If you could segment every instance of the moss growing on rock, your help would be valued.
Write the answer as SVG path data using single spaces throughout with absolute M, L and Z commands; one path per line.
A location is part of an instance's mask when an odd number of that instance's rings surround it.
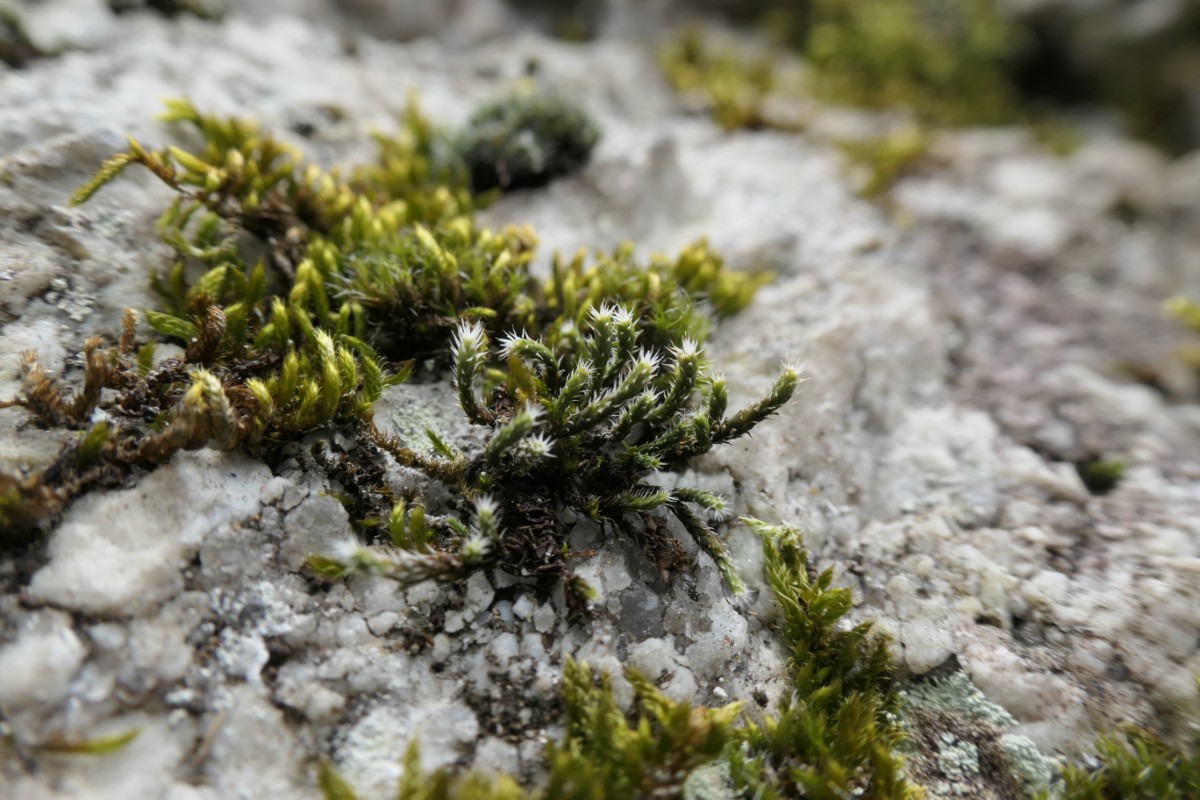
M 797 531 L 747 518 L 742 520 L 763 538 L 766 580 L 779 606 L 774 625 L 790 656 L 789 668 L 793 690 L 776 712 L 753 715 L 738 701 L 714 709 L 671 700 L 633 669 L 624 671 L 636 697 L 632 714 L 623 713 L 614 696 L 613 679 L 573 660 L 565 664 L 562 687 L 566 718 L 565 738 L 546 747 L 545 786 L 522 791 L 507 779 L 442 769 L 429 776 L 420 770 L 414 745 L 408 751 L 399 797 L 469 800 L 506 800 L 516 798 L 555 800 L 635 800 L 648 797 L 705 800 L 744 798 L 819 798 L 869 797 L 878 800 L 916 800 L 922 793 L 902 776 L 902 761 L 896 750 L 902 733 L 895 719 L 900 700 L 892 680 L 885 641 L 872 635 L 867 624 L 847 629 L 840 624 L 850 605 L 850 590 L 834 588 L 829 570 L 813 578 Z M 353 789 L 326 767 L 320 781 L 327 800 L 354 800 Z
M 1098 745 L 1094 762 L 1088 766 L 1071 765 L 1063 772 L 1061 787 L 1038 796 L 1044 800 L 1055 798 L 1062 800 L 1189 800 L 1200 796 L 1200 737 L 1195 737 L 1183 747 L 1173 747 L 1149 731 L 1133 726 L 1126 726 L 1116 733 L 1101 739 Z
M 460 135 L 459 148 L 467 167 L 474 191 L 481 192 L 497 188 L 505 191 L 543 186 L 554 178 L 568 174 L 585 164 L 600 136 L 599 130 L 586 112 L 561 96 L 549 94 L 514 94 L 484 106 L 473 115 Z
M 158 221 L 163 239 L 177 251 L 176 262 L 153 283 L 164 304 L 144 317 L 157 336 L 183 344 L 184 355 L 153 366 L 153 341 L 137 347 L 135 319 L 130 316 L 116 348 L 89 341 L 83 388 L 68 398 L 29 355 L 21 395 L 9 403 L 27 406 L 44 425 L 84 427 L 96 412 L 106 417 L 42 475 L 4 475 L 3 535 L 14 542 L 30 539 L 80 492 L 122 482 L 134 469 L 160 465 L 180 449 L 249 447 L 262 454 L 315 428 L 337 425 L 365 434 L 371 430 L 371 406 L 388 383 L 403 380 L 414 359 L 447 362 L 452 331 L 477 330 L 481 336 L 530 332 L 526 348 L 549 347 L 572 359 L 594 327 L 595 312 L 611 299 L 629 304 L 631 327 L 622 334 L 653 349 L 655 362 L 671 349 L 703 339 L 714 316 L 734 313 L 746 304 L 765 277 L 733 274 L 702 241 L 675 258 L 638 265 L 628 248 L 590 264 L 582 257 L 558 265 L 548 280 L 537 281 L 528 268 L 537 242 L 531 232 L 515 229 L 495 232 L 476 226 L 472 211 L 485 200 L 470 192 L 464 162 L 455 160 L 452 136 L 437 129 L 411 104 L 395 137 L 379 137 L 379 160 L 347 177 L 305 163 L 298 151 L 246 120 L 206 115 L 185 101 L 172 101 L 164 118 L 194 128 L 204 143 L 195 153 L 172 146 L 153 151 L 130 139 L 129 150 L 111 157 L 72 200 L 82 203 L 131 166 L 142 166 L 177 193 Z M 516 370 L 508 380 L 512 399 L 563 365 L 538 364 L 532 355 L 529 363 L 489 364 Z M 512 409 L 492 408 L 476 422 L 498 425 L 496 435 L 511 433 Z M 683 411 L 695 381 L 668 411 L 637 407 L 662 423 Z M 616 389 L 617 372 L 607 372 L 588 392 Z M 658 391 L 659 376 L 647 376 L 638 393 Z M 576 432 L 611 422 L 603 413 Z M 405 443 L 385 442 L 396 453 L 412 451 Z M 583 394 L 561 400 L 564 415 Z M 101 390 L 115 391 L 115 399 L 100 406 Z M 471 476 L 472 494 L 488 490 Z M 609 411 L 624 410 L 625 397 Z M 566 371 L 582 365 L 567 359 Z
M 908 108 L 921 119 L 938 124 L 994 124 L 1010 122 L 1019 117 L 1015 96 L 1002 67 L 1016 45 L 1016 31 L 1000 14 L 991 0 L 814 0 L 803 49 L 814 69 L 813 88 L 821 95 L 835 101 L 875 108 Z
M 725 501 L 711 493 L 683 487 L 667 491 L 647 482 L 653 471 L 678 468 L 713 447 L 744 436 L 788 401 L 799 382 L 797 370 L 787 367 L 764 399 L 730 415 L 724 380 L 712 375 L 698 343 L 685 338 L 660 351 L 643 348 L 634 314 L 626 307 L 605 305 L 592 310 L 584 327 L 564 334 L 554 343 L 512 333 L 494 350 L 479 323 L 461 323 L 453 345 L 453 380 L 462 410 L 470 422 L 491 429 L 482 453 L 470 459 L 431 433 L 438 456 L 430 459 L 402 442 L 376 433 L 374 442 L 404 466 L 417 468 L 449 487 L 468 505 L 470 523 L 450 515 L 435 522 L 439 535 L 433 548 L 406 531 L 401 509 L 398 535 L 392 534 L 400 553 L 362 547 L 316 559 L 312 565 L 330 578 L 357 571 L 379 572 L 407 584 L 431 578 L 456 579 L 475 569 L 494 565 L 535 584 L 562 578 L 581 608 L 592 593 L 567 571 L 569 526 L 560 521 L 563 508 L 614 526 L 636 540 L 662 573 L 669 574 L 687 563 L 677 543 L 666 533 L 668 516 L 678 522 L 717 565 L 731 591 L 743 590 L 723 543 L 704 516 L 724 513 Z M 481 396 L 479 385 L 491 385 Z
M 763 19 L 776 40 L 791 44 L 808 63 L 807 88 L 817 96 L 836 103 L 876 109 L 906 109 L 920 121 L 937 125 L 1000 124 L 1020 121 L 1024 116 L 1005 68 L 1019 46 L 1020 30 L 1000 14 L 991 0 L 948 2 L 941 0 L 815 0 L 799 8 L 785 3 Z M 718 48 L 693 28 L 665 48 L 663 62 L 668 78 L 678 91 L 704 95 L 715 119 L 726 128 L 780 126 L 766 108 L 766 98 L 775 87 L 777 52 L 751 56 L 729 47 Z
M 683 95 L 697 98 L 709 111 L 715 121 L 727 130 L 777 127 L 765 108 L 766 100 L 777 82 L 772 53 L 749 56 L 731 46 L 721 48 L 709 39 L 699 27 L 689 29 L 676 39 L 667 43 L 659 52 L 660 63 L 672 88 Z

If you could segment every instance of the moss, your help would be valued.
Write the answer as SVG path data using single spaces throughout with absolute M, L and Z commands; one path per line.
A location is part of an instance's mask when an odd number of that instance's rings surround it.
M 638 798 L 815 798 L 822 800 L 855 797 L 895 800 L 922 796 L 901 776 L 901 761 L 896 752 L 901 732 L 895 720 L 900 700 L 891 678 L 886 642 L 871 635 L 868 624 L 847 628 L 840 624 L 850 605 L 850 590 L 834 588 L 829 570 L 810 578 L 808 559 L 795 530 L 747 518 L 742 520 L 763 538 L 766 578 L 779 607 L 775 627 L 788 651 L 793 693 L 776 712 L 755 718 L 737 701 L 714 709 L 671 700 L 632 668 L 623 674 L 634 690 L 634 711 L 626 716 L 615 699 L 612 678 L 569 659 L 564 667 L 562 690 L 566 715 L 564 740 L 546 747 L 546 786 L 536 790 L 521 790 L 506 777 L 440 770 L 429 776 L 421 771 L 414 744 L 407 753 L 400 797 L 481 800 L 520 798 L 555 800 L 634 800 Z M 327 800 L 350 800 L 353 790 L 326 767 L 320 780 Z
M 713 319 L 741 309 L 767 276 L 733 274 L 702 241 L 676 258 L 635 263 L 630 247 L 591 262 L 582 256 L 558 266 L 544 282 L 529 271 L 537 239 L 527 230 L 490 231 L 476 226 L 473 213 L 488 197 L 471 193 L 468 168 L 454 147 L 461 138 L 434 127 L 411 102 L 396 136 L 378 136 L 379 159 L 348 176 L 307 165 L 299 152 L 247 120 L 206 115 L 185 101 L 171 101 L 164 118 L 197 131 L 203 144 L 194 153 L 174 146 L 151 151 L 137 142 L 113 157 L 72 198 L 81 204 L 132 165 L 145 168 L 177 193 L 158 221 L 162 237 L 178 253 L 174 265 L 152 283 L 163 304 L 144 317 L 157 336 L 184 344 L 184 355 L 151 369 L 153 342 L 138 345 L 133 316 L 115 347 L 88 342 L 83 389 L 68 396 L 30 356 L 25 357 L 22 395 L 9 403 L 24 405 L 45 425 L 84 427 L 106 389 L 116 396 L 105 408 L 112 425 L 94 429 L 41 476 L 4 476 L 4 532 L 15 540 L 28 540 L 80 492 L 121 482 L 137 468 L 153 468 L 181 449 L 245 447 L 266 455 L 288 440 L 328 424 L 369 433 L 372 405 L 388 383 L 403 380 L 414 360 L 447 361 L 451 334 L 466 319 L 495 332 L 544 332 L 545 346 L 570 350 L 591 330 L 592 313 L 608 300 L 626 300 L 637 316 L 631 335 L 661 355 L 687 338 L 702 339 Z M 552 115 L 551 132 L 574 112 L 533 98 L 518 108 Z
M 645 349 L 635 316 L 629 308 L 609 304 L 591 310 L 585 324 L 549 341 L 511 333 L 496 349 L 479 323 L 461 323 L 453 344 L 453 380 L 460 406 L 469 422 L 490 429 L 481 453 L 471 459 L 430 433 L 436 456 L 432 458 L 376 431 L 374 442 L 404 466 L 416 468 L 451 488 L 464 501 L 463 520 L 450 515 L 433 523 L 439 532 L 431 548 L 410 544 L 402 506 L 392 509 L 398 553 L 364 547 L 318 559 L 313 565 L 330 578 L 354 571 L 380 572 L 407 583 L 433 578 L 456 579 L 473 570 L 496 565 L 536 583 L 564 578 L 582 605 L 591 593 L 567 571 L 569 527 L 559 520 L 563 507 L 610 524 L 634 537 L 663 573 L 676 570 L 686 561 L 667 533 L 666 516 L 678 522 L 720 569 L 732 591 L 742 588 L 724 545 L 706 516 L 720 517 L 725 501 L 707 492 L 682 487 L 667 491 L 647 482 L 653 471 L 681 467 L 713 447 L 746 435 L 790 399 L 799 379 L 795 370 L 787 367 L 763 400 L 729 414 L 724 380 L 712 375 L 699 344 L 687 338 L 660 351 Z
M 991 0 L 814 0 L 801 5 L 782 3 L 763 19 L 775 39 L 793 46 L 809 63 L 808 89 L 816 95 L 833 102 L 876 109 L 907 109 L 921 122 L 938 125 L 1005 124 L 1024 119 L 1016 92 L 1007 75 L 1007 65 L 1020 44 L 1020 31 L 1002 16 Z M 717 48 L 693 28 L 665 48 L 663 62 L 667 76 L 676 90 L 704 95 L 715 119 L 727 129 L 774 125 L 764 102 L 775 86 L 778 52 L 749 57 L 732 48 Z
M 1125 726 L 1116 733 L 1101 739 L 1098 745 L 1093 767 L 1071 765 L 1062 774 L 1062 784 L 1053 792 L 1040 795 L 1043 799 L 1075 800 L 1190 800 L 1200 796 L 1200 736 L 1181 748 L 1172 747 L 1150 732 L 1133 726 Z
M 901 760 L 896 751 L 902 734 L 895 720 L 900 700 L 892 675 L 886 641 L 872 635 L 867 623 L 848 628 L 839 624 L 852 605 L 850 590 L 833 587 L 829 569 L 810 578 L 808 558 L 796 529 L 746 519 L 747 524 L 763 538 L 766 579 L 781 609 L 778 631 L 788 653 L 794 693 L 781 704 L 778 716 L 747 724 L 743 746 L 730 758 L 735 784 L 747 786 L 749 795 L 764 798 L 802 797 L 833 798 L 860 796 L 879 798 L 910 798 L 919 794 L 903 777 Z
M 1080 477 L 1088 491 L 1095 495 L 1104 495 L 1110 493 L 1118 486 L 1124 475 L 1127 465 L 1125 461 L 1118 459 L 1090 459 L 1076 464 L 1076 468 Z
M 116 15 L 144 9 L 153 11 L 168 17 L 173 17 L 183 14 L 191 15 L 204 20 L 220 20 L 228 10 L 227 0 L 108 0 L 109 7 Z
M 19 69 L 36 59 L 52 54 L 37 46 L 29 37 L 21 18 L 11 9 L 0 7 L 0 61 L 12 68 Z
M 775 88 L 776 76 L 773 52 L 750 56 L 732 45 L 718 46 L 698 27 L 692 27 L 660 49 L 659 61 L 673 89 L 702 103 L 717 123 L 727 130 L 778 127 L 766 108 L 767 98 Z
M 814 0 L 803 49 L 814 69 L 813 86 L 817 93 L 831 100 L 874 108 L 908 108 L 922 120 L 937 124 L 1003 124 L 1019 118 L 1015 94 L 1004 73 L 1004 62 L 1014 50 L 1017 34 L 988 0 Z
M 484 106 L 473 115 L 460 135 L 459 147 L 469 172 L 472 186 L 478 192 L 498 188 L 504 191 L 542 186 L 557 177 L 571 173 L 585 164 L 600 136 L 599 129 L 584 111 L 563 97 L 555 95 L 517 93 Z
M 895 183 L 911 171 L 926 157 L 930 143 L 929 134 L 918 125 L 903 125 L 894 128 L 881 137 L 862 141 L 846 141 L 839 144 L 852 166 L 863 171 L 864 177 L 859 186 L 859 192 L 865 197 L 876 198 L 890 190 Z

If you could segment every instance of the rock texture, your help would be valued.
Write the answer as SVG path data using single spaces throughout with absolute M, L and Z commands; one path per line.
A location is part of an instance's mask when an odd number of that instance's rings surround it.
M 163 97 L 185 95 L 211 111 L 252 115 L 326 165 L 368 158 L 370 129 L 389 128 L 412 87 L 437 121 L 460 123 L 477 103 L 502 93 L 536 61 L 543 80 L 581 100 L 605 132 L 593 163 L 579 176 L 502 200 L 485 214 L 489 224 L 532 223 L 548 252 L 636 240 L 642 251 L 671 250 L 704 233 L 734 264 L 779 272 L 749 310 L 718 328 L 709 347 L 739 400 L 758 394 L 785 358 L 807 364 L 808 384 L 781 417 L 696 465 L 686 481 L 730 496 L 738 512 L 799 524 L 813 553 L 856 593 L 858 619 L 877 619 L 906 675 L 962 673 L 1005 713 L 992 732 L 1048 754 L 1076 754 L 1096 732 L 1123 718 L 1178 732 L 1199 713 L 1192 680 L 1200 665 L 1200 419 L 1196 381 L 1172 353 L 1189 337 L 1159 312 L 1167 295 L 1200 290 L 1200 192 L 1196 159 L 1171 161 L 1129 141 L 1089 140 L 1071 157 L 1052 157 L 1024 130 L 944 132 L 924 161 L 879 205 L 860 198 L 818 109 L 809 134 L 723 133 L 707 121 L 679 113 L 645 49 L 616 38 L 573 46 L 527 34 L 394 43 L 352 33 L 371 3 L 347 3 L 344 17 L 317 3 L 298 4 L 296 15 L 235 8 L 220 25 L 139 13 L 113 18 L 102 2 L 67 0 L 29 5 L 30 34 L 78 46 L 0 79 L 0 379 L 0 397 L 16 392 L 16 354 L 30 346 L 70 379 L 86 335 L 116 330 L 123 307 L 153 305 L 147 277 L 169 261 L 152 228 L 164 192 L 134 172 L 78 210 L 65 198 L 129 132 L 157 146 L 176 135 L 153 120 Z M 322 587 L 297 570 L 304 559 L 355 535 L 311 453 L 329 444 L 316 435 L 273 471 L 242 456 L 190 453 L 120 489 L 76 502 L 41 552 L 0 566 L 0 716 L 15 755 L 0 762 L 0 795 L 15 797 L 315 797 L 314 764 L 328 757 L 365 797 L 390 797 L 407 743 L 417 736 L 426 767 L 463 762 L 534 779 L 544 742 L 559 735 L 558 678 L 567 654 L 614 672 L 628 662 L 659 681 L 669 695 L 708 704 L 785 690 L 780 650 L 766 626 L 758 544 L 745 530 L 728 535 L 752 596 L 734 604 L 710 563 L 667 585 L 630 545 L 582 525 L 573 544 L 603 547 L 578 570 L 601 591 L 600 615 L 590 627 L 566 625 L 562 598 L 517 594 L 505 574 L 402 591 L 382 577 Z M 393 388 L 377 412 L 384 427 L 458 431 L 452 396 L 434 384 Z M 0 466 L 46 464 L 65 439 L 0 409 Z M 50 755 L 43 745 L 138 730 L 130 746 L 106 756 Z M 1077 466 L 1119 458 L 1128 469 L 1111 493 L 1089 494 Z M 472 4 L 420 4 L 396 29 L 425 34 Z M 943 749 L 956 758 L 982 745 L 954 738 Z M 397 486 L 418 480 L 396 470 Z

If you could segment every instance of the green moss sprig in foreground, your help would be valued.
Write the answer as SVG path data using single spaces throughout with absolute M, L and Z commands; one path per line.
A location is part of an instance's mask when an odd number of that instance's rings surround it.
M 1173 747 L 1149 731 L 1130 725 L 1098 741 L 1094 767 L 1071 765 L 1063 773 L 1061 786 L 1041 796 L 1041 800 L 1190 800 L 1200 797 L 1200 735 L 1194 735 L 1191 741 L 1182 748 Z
M 568 659 L 562 678 L 567 730 L 563 741 L 549 745 L 546 752 L 547 785 L 539 790 L 523 790 L 508 778 L 441 770 L 429 776 L 421 772 L 414 744 L 408 751 L 399 797 L 409 800 L 632 800 L 639 798 L 813 798 L 821 800 L 861 797 L 876 800 L 916 800 L 921 791 L 904 780 L 896 748 L 901 734 L 895 716 L 900 700 L 892 679 L 885 641 L 871 634 L 867 624 L 844 630 L 839 624 L 851 605 L 850 590 L 834 588 L 829 570 L 810 578 L 808 557 L 795 530 L 744 517 L 743 522 L 762 537 L 768 584 L 780 608 L 774 625 L 788 653 L 792 690 L 775 713 L 752 716 L 739 701 L 712 709 L 671 700 L 631 668 L 624 673 L 636 696 L 632 717 L 622 712 L 614 696 L 611 678 Z M 327 800 L 354 800 L 353 789 L 328 766 L 322 768 L 321 785 Z

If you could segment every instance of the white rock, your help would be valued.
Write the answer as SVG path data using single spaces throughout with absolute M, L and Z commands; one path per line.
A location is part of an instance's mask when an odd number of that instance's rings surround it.
M 72 629 L 70 618 L 61 612 L 45 611 L 31 618 L 13 643 L 0 647 L 0 674 L 5 677 L 0 683 L 0 706 L 15 709 L 41 706 L 50 707 L 62 700 L 69 690 L 70 683 L 82 664 L 86 655 L 84 646 Z
M 209 529 L 249 515 L 257 508 L 261 487 L 270 477 L 268 469 L 244 457 L 207 451 L 180 454 L 172 462 L 147 476 L 134 489 L 89 495 L 75 504 L 50 539 L 50 562 L 34 575 L 29 592 L 38 599 L 65 608 L 95 614 L 131 614 L 167 599 L 183 585 L 179 568 Z

